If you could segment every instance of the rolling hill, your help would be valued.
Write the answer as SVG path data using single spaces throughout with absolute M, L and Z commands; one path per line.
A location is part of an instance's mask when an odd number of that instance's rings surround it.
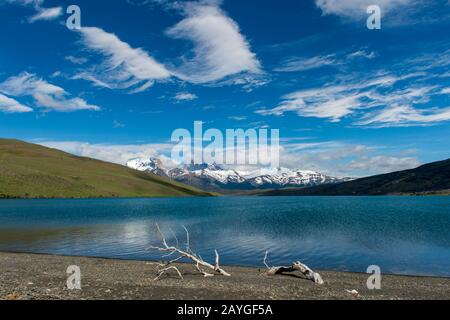
M 84 198 L 107 197 L 135 197 L 184 196 L 209 196 L 212 194 L 149 173 L 141 172 L 119 165 L 88 158 L 80 157 L 57 150 L 16 140 L 0 139 L 0 198 Z
M 306 195 L 388 195 L 415 194 L 450 194 L 450 159 L 442 161 L 427 164 L 418 168 L 369 177 L 332 185 L 326 185 L 308 188 L 296 189 L 274 190 L 262 193 L 261 195 L 273 196 Z

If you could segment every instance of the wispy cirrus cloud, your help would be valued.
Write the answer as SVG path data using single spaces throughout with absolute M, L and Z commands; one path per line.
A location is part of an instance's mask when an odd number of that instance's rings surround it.
M 386 74 L 362 83 L 352 83 L 340 84 L 297 91 L 286 95 L 282 97 L 282 101 L 277 107 L 270 109 L 260 109 L 255 112 L 261 115 L 272 115 L 281 116 L 288 112 L 296 112 L 299 116 L 308 117 L 324 118 L 334 122 L 338 122 L 344 117 L 352 113 L 356 110 L 376 105 L 379 102 L 374 100 L 376 89 L 389 86 L 406 77 L 396 77 Z M 371 98 L 375 101 L 369 102 Z
M 282 66 L 274 69 L 274 71 L 279 72 L 290 72 L 305 71 L 320 68 L 322 67 L 336 65 L 338 62 L 334 54 L 313 57 L 309 58 L 303 58 L 299 57 L 291 58 L 284 62 Z
M 273 70 L 276 72 L 300 72 L 312 70 L 321 68 L 326 67 L 338 67 L 346 65 L 358 59 L 373 59 L 377 57 L 377 53 L 373 51 L 369 51 L 364 48 L 359 49 L 359 50 L 352 52 L 326 54 L 324 55 L 319 55 L 311 57 L 292 57 L 286 60 L 278 67 Z
M 44 0 L 6 0 L 6 2 L 12 4 L 16 4 L 24 6 L 32 6 L 36 10 L 35 14 L 28 18 L 28 23 L 32 23 L 43 20 L 45 21 L 54 20 L 63 15 L 63 9 L 61 6 L 46 8 L 42 6 L 44 4 Z
M 347 59 L 359 59 L 357 58 L 373 59 L 377 57 L 378 56 L 376 52 L 372 51 L 368 51 L 364 49 L 360 49 L 347 55 Z
M 37 75 L 26 72 L 23 72 L 17 76 L 13 76 L 0 83 L 0 92 L 9 96 L 17 97 L 30 96 L 34 99 L 34 103 L 36 107 L 47 111 L 70 112 L 82 110 L 89 110 L 96 111 L 100 110 L 100 107 L 88 103 L 83 99 L 78 97 L 72 98 L 70 94 L 67 91 L 60 87 L 52 84 L 37 76 Z
M 246 116 L 229 116 L 228 119 L 236 121 L 244 121 L 248 119 L 248 117 Z
M 228 16 L 224 11 L 219 8 L 219 2 L 187 2 L 182 5 L 182 11 L 185 16 L 185 18 L 174 26 L 167 30 L 167 35 L 175 39 L 189 40 L 193 45 L 193 47 L 190 57 L 185 57 L 174 73 L 181 79 L 190 82 L 200 84 L 217 82 L 226 79 L 227 77 L 239 75 L 262 74 L 261 65 L 255 54 L 251 50 L 249 43 L 241 32 L 237 23 Z
M 37 13 L 29 18 L 28 21 L 31 23 L 42 20 L 53 20 L 61 16 L 63 13 L 62 7 L 54 7 L 52 8 L 39 8 Z
M 250 92 L 254 87 L 265 85 L 268 81 L 255 54 L 251 51 L 250 44 L 242 34 L 236 22 L 226 15 L 224 11 L 220 9 L 220 1 L 179 2 L 175 1 L 152 1 L 130 2 L 135 5 L 159 4 L 166 8 L 174 9 L 184 17 L 181 21 L 166 31 L 166 35 L 174 39 L 186 40 L 192 43 L 193 47 L 191 51 L 178 59 L 179 63 L 173 62 L 166 66 L 158 61 L 142 48 L 134 48 L 114 34 L 97 27 L 83 27 L 80 31 L 82 45 L 87 49 L 103 56 L 103 62 L 80 70 L 71 78 L 87 80 L 97 86 L 112 89 L 128 90 L 132 93 L 145 91 L 158 81 L 165 81 L 171 78 L 176 78 L 187 82 L 212 86 L 237 85 Z M 70 61 L 78 64 L 78 60 L 70 57 Z
M 87 63 L 88 61 L 88 59 L 84 57 L 77 57 L 70 55 L 68 56 L 66 56 L 65 59 L 66 60 L 72 63 L 77 65 L 81 65 Z
M 187 92 L 180 92 L 175 95 L 174 99 L 178 101 L 192 101 L 198 99 L 198 96 L 194 94 Z
M 391 126 L 422 125 L 438 124 L 445 121 L 450 121 L 449 109 L 441 104 L 434 106 L 432 100 L 446 94 L 446 84 L 441 80 L 447 69 L 449 52 L 444 52 L 437 55 L 408 59 L 399 64 L 391 66 L 392 71 L 378 70 L 373 70 L 368 74 L 359 73 L 355 72 L 335 79 L 332 84 L 326 83 L 322 86 L 299 90 L 285 95 L 281 97 L 281 102 L 274 108 L 261 108 L 255 113 L 266 116 L 281 116 L 287 113 L 292 112 L 302 117 L 310 117 L 327 119 L 332 122 L 338 122 L 345 118 L 351 118 L 356 126 L 384 127 Z M 365 50 L 359 50 L 345 56 L 347 60 L 358 58 L 372 59 L 375 54 Z
M 325 16 L 331 14 L 354 19 L 358 19 L 362 17 L 367 17 L 366 9 L 371 5 L 377 5 L 381 8 L 384 13 L 388 12 L 416 3 L 420 2 L 420 0 L 315 0 L 316 6 L 320 8 Z
M 450 106 L 446 108 L 424 108 L 426 109 L 415 108 L 409 105 L 395 105 L 370 113 L 357 123 L 359 125 L 384 127 L 422 125 L 427 125 L 444 122 L 450 120 Z
M 435 0 L 431 1 L 421 0 L 315 0 L 316 6 L 321 10 L 323 15 L 334 15 L 350 21 L 359 21 L 368 17 L 367 8 L 372 5 L 376 5 L 380 7 L 382 16 L 382 25 L 396 26 L 420 24 L 433 24 L 448 21 L 449 16 L 448 12 L 449 0 Z M 423 14 L 426 8 L 428 12 L 428 16 Z
M 42 5 L 44 1 L 45 0 L 6 0 L 7 3 L 23 5 L 27 6 L 28 5 L 35 6 L 33 7 L 38 7 Z
M 0 112 L 7 113 L 24 113 L 31 112 L 34 110 L 33 109 L 22 104 L 17 101 L 2 94 L 0 94 Z
M 92 27 L 83 27 L 80 31 L 83 46 L 87 49 L 100 54 L 103 58 L 102 63 L 91 66 L 91 68 L 78 72 L 73 78 L 87 80 L 98 86 L 114 89 L 126 89 L 132 92 L 141 92 L 146 90 L 153 85 L 155 81 L 162 81 L 171 78 L 171 72 L 162 64 L 157 61 L 144 50 L 140 48 L 133 48 L 127 43 L 123 41 L 113 33 L 109 33 L 100 28 Z

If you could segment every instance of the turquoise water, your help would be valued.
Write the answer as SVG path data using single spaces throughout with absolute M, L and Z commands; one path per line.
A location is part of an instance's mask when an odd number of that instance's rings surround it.
M 176 235 L 180 243 L 184 242 L 183 224 L 190 230 L 192 248 L 205 259 L 212 259 L 214 248 L 221 252 L 221 264 L 252 266 L 261 266 L 265 250 L 269 250 L 270 264 L 288 264 L 299 259 L 313 268 L 322 269 L 365 272 L 369 265 L 379 265 L 384 273 L 445 276 L 450 276 L 450 197 L 222 197 L 218 198 L 137 199 L 59 200 L 10 200 L 0 201 L 0 251 L 11 251 L 137 259 L 159 259 L 161 254 L 146 250 L 150 245 L 159 243 L 154 224 L 159 223 L 171 241 Z

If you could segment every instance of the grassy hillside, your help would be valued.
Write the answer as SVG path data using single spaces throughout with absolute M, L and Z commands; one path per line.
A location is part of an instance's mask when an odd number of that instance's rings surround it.
M 77 198 L 100 197 L 145 197 L 168 196 L 204 196 L 211 195 L 194 188 L 147 173 L 143 173 L 118 165 L 88 158 L 79 157 L 60 151 L 20 141 L 0 139 L 0 198 Z
M 276 196 L 291 195 L 377 195 L 400 194 L 450 194 L 450 158 L 448 160 L 427 164 L 415 169 L 374 176 L 334 185 L 328 185 L 302 189 L 276 190 L 263 193 L 263 195 L 272 195 Z

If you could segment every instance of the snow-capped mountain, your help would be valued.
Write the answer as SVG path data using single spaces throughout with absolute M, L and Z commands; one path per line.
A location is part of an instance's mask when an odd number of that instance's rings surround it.
M 284 168 L 268 168 L 251 171 L 243 171 L 223 168 L 216 164 L 192 164 L 167 170 L 159 159 L 152 158 L 150 159 L 136 159 L 130 160 L 127 164 L 128 167 L 141 171 L 150 172 L 162 176 L 168 177 L 179 182 L 209 190 L 239 189 L 240 190 L 265 189 L 273 189 L 293 187 L 305 187 L 342 182 L 349 180 L 331 177 L 314 171 L 300 170 L 295 170 Z
M 134 159 L 127 162 L 127 167 L 140 171 L 153 173 L 154 174 L 167 177 L 167 171 L 160 160 L 156 158 L 150 158 L 148 159 Z

